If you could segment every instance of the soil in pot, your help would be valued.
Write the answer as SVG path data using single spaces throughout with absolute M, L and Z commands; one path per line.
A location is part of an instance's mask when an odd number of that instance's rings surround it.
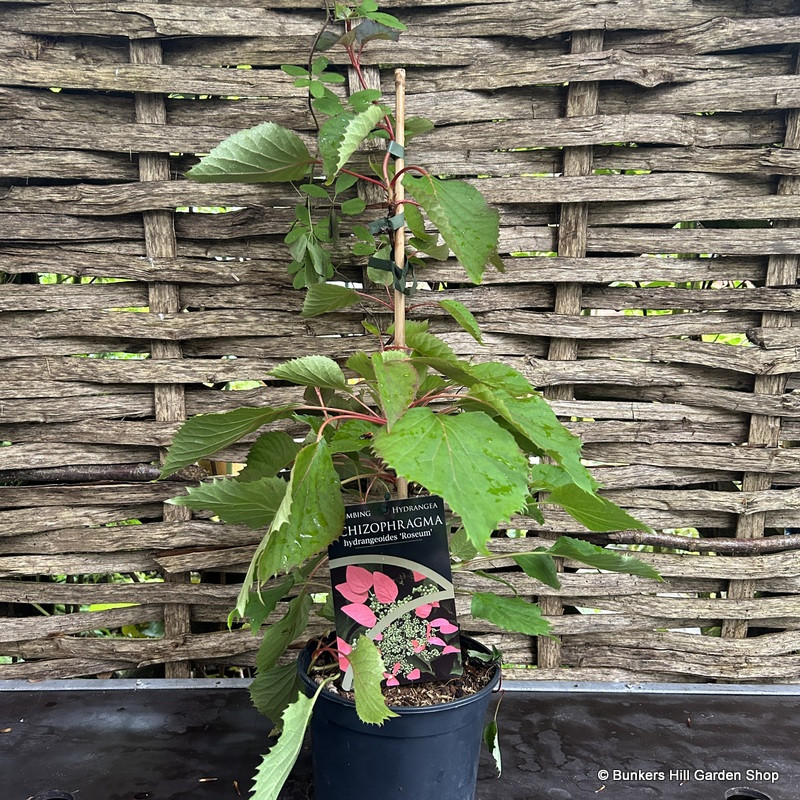
M 472 682 L 470 669 L 460 687 L 449 681 L 451 688 L 443 690 L 450 695 L 443 701 L 431 692 L 432 705 L 399 706 L 390 698 L 390 704 L 399 716 L 389 719 L 381 726 L 363 724 L 358 718 L 353 701 L 344 696 L 325 691 L 318 698 L 311 721 L 312 750 L 314 765 L 315 800 L 351 800 L 355 797 L 379 800 L 470 800 L 474 797 L 483 727 L 492 691 L 499 684 L 500 672 L 496 665 L 489 668 L 489 682 L 470 695 L 464 690 Z M 318 684 L 306 672 L 317 643 L 312 641 L 301 654 L 299 670 L 304 692 L 313 694 Z M 476 642 L 463 637 L 465 648 L 489 652 Z M 391 689 L 417 690 L 420 686 L 410 685 Z M 461 689 L 463 696 L 453 701 L 453 694 Z M 480 672 L 487 672 L 473 662 Z

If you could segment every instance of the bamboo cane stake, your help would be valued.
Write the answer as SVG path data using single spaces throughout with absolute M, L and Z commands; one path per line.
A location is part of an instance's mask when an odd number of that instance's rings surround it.
M 404 128 L 405 124 L 405 90 L 406 74 L 404 69 L 395 69 L 395 78 L 396 106 L 395 113 L 395 140 L 399 145 L 404 146 L 405 142 Z M 405 329 L 406 317 L 406 298 L 404 293 L 395 289 L 394 294 L 394 342 L 396 347 L 401 349 L 406 347 Z M 398 265 L 403 265 L 405 260 L 405 226 L 401 225 L 394 233 L 394 262 Z M 395 214 L 398 206 L 402 211 L 402 203 L 405 198 L 404 188 L 401 180 L 395 183 L 391 201 L 395 207 Z M 404 499 L 408 497 L 408 483 L 406 479 L 398 477 L 397 486 L 397 499 Z M 404 158 L 396 158 L 395 163 L 395 175 L 404 168 Z

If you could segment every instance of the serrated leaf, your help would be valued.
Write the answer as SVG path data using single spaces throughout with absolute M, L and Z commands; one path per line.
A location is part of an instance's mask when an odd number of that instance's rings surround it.
M 481 331 L 475 318 L 466 306 L 459 302 L 454 300 L 442 300 L 437 304 L 450 314 L 456 322 L 478 342 L 483 344 Z
M 436 415 L 428 408 L 412 408 L 397 421 L 391 431 L 381 430 L 374 437 L 374 449 L 400 475 L 425 487 L 430 493 L 442 496 L 454 512 L 459 515 L 471 541 L 481 551 L 486 552 L 486 542 L 498 523 L 524 507 L 527 495 L 527 459 L 517 446 L 512 436 L 483 412 L 466 412 L 452 416 Z
M 354 290 L 334 284 L 326 283 L 319 283 L 308 287 L 302 310 L 302 317 L 313 317 L 349 306 L 359 302 L 359 296 Z
M 282 716 L 289 704 L 295 701 L 298 694 L 300 682 L 297 673 L 297 664 L 296 660 L 288 664 L 275 666 L 263 672 L 258 671 L 249 688 L 251 701 L 257 710 L 271 721 L 276 726 L 282 726 Z
M 198 415 L 186 421 L 178 431 L 167 453 L 160 477 L 164 478 L 180 469 L 216 452 L 238 441 L 244 436 L 271 422 L 291 416 L 294 406 L 289 405 L 275 408 L 242 408 L 220 413 Z
M 305 446 L 296 457 L 286 494 L 276 513 L 257 567 L 259 576 L 262 580 L 301 564 L 308 558 L 327 548 L 342 532 L 344 520 L 344 507 L 341 491 L 341 485 L 333 464 L 329 445 L 322 439 Z
M 449 547 L 450 555 L 461 563 L 468 562 L 479 553 L 470 540 L 464 528 L 460 527 L 450 539 Z
M 356 351 L 346 362 L 346 366 L 366 380 L 371 381 L 375 381 L 375 374 L 370 357 L 364 351 Z
M 319 151 L 323 161 L 323 169 L 327 178 L 326 184 L 330 185 L 336 176 L 340 145 L 348 125 L 357 116 L 353 111 L 344 110 L 323 123 L 318 134 L 318 143 Z
M 405 138 L 406 144 L 416 136 L 423 135 L 435 129 L 434 123 L 429 119 L 422 117 L 407 117 L 405 123 Z
M 248 482 L 264 478 L 273 477 L 292 462 L 300 449 L 300 445 L 287 434 L 282 431 L 271 431 L 261 435 L 252 445 L 248 454 L 246 466 L 237 477 L 238 482 Z
M 547 502 L 555 504 L 559 506 L 590 530 L 603 532 L 629 530 L 640 530 L 651 532 L 651 527 L 636 519 L 607 499 L 586 491 L 572 483 L 556 487 L 550 494 Z
M 175 497 L 169 501 L 173 504 L 197 510 L 208 510 L 225 522 L 231 524 L 244 524 L 253 529 L 259 529 L 270 524 L 280 504 L 286 489 L 286 481 L 272 476 L 247 483 L 240 482 L 234 478 L 219 478 L 195 487 L 187 487 L 187 495 Z
M 284 616 L 277 622 L 265 629 L 264 635 L 256 657 L 256 662 L 259 672 L 265 672 L 273 668 L 292 642 L 296 640 L 306 629 L 312 604 L 311 598 L 306 591 L 302 592 L 291 600 Z
M 499 239 L 499 213 L 494 209 L 489 207 L 478 190 L 466 183 L 452 180 L 442 181 L 431 176 L 413 177 L 406 173 L 403 177 L 403 183 L 408 193 L 418 201 L 447 244 L 459 260 L 471 281 L 477 284 L 481 283 L 485 267 L 497 250 Z
M 486 620 L 506 631 L 521 633 L 532 636 L 548 635 L 551 626 L 549 622 L 542 617 L 541 610 L 538 605 L 531 603 L 519 597 L 505 597 L 490 593 L 476 593 L 472 595 L 471 612 L 474 617 Z
M 380 426 L 365 420 L 347 420 L 338 426 L 335 433 L 329 442 L 332 453 L 359 452 L 370 445 L 370 440 L 363 437 L 376 432 Z
M 324 356 L 314 355 L 293 359 L 280 365 L 272 370 L 270 374 L 279 379 L 288 381 L 296 384 L 315 387 L 337 389 L 346 389 L 346 382 L 344 374 L 339 366 L 334 360 Z
M 581 440 L 564 427 L 545 398 L 528 384 L 529 394 L 517 395 L 500 388 L 491 388 L 485 385 L 471 386 L 470 395 L 489 405 L 517 432 L 533 445 L 533 452 L 549 456 L 567 472 L 573 482 L 589 492 L 594 491 L 595 481 L 581 461 Z M 483 381 L 487 380 L 486 373 L 476 366 L 471 371 Z M 523 377 L 510 367 L 503 368 L 523 381 Z
M 383 117 L 386 112 L 382 106 L 374 105 L 359 113 L 349 120 L 344 128 L 341 139 L 338 145 L 337 160 L 334 172 L 337 172 L 346 165 L 350 158 L 358 149 L 366 137 Z M 331 182 L 330 176 L 327 182 Z
M 454 362 L 458 362 L 458 358 L 450 346 L 438 337 L 423 330 L 407 326 L 406 331 L 406 344 L 410 347 L 420 356 Z
M 348 655 L 348 660 L 353 668 L 353 687 L 357 714 L 361 721 L 368 724 L 382 725 L 386 720 L 399 715 L 388 708 L 381 690 L 381 685 L 384 678 L 385 667 L 377 647 L 373 641 L 362 634 L 357 640 L 356 644 Z
M 310 155 L 303 141 L 293 132 L 275 123 L 266 122 L 252 128 L 237 132 L 219 144 L 195 166 L 186 173 L 186 177 L 201 182 L 232 182 L 255 183 L 299 181 L 303 179 L 314 160 Z
M 299 692 L 294 702 L 285 709 L 282 720 L 283 732 L 277 742 L 263 759 L 257 770 L 250 800 L 276 800 L 297 759 L 303 743 L 306 729 L 310 720 L 314 705 L 324 687 L 323 683 L 311 699 Z
M 295 583 L 294 577 L 287 577 L 277 585 L 258 591 L 250 592 L 244 611 L 244 616 L 240 618 L 235 608 L 228 620 L 229 629 L 234 619 L 249 619 L 253 635 L 257 635 L 266 619 L 275 609 L 279 601 L 284 598 Z
M 376 89 L 367 89 L 355 92 L 348 97 L 348 103 L 357 111 L 362 111 L 369 107 L 372 103 L 380 100 L 382 96 L 381 91 Z
M 511 556 L 516 564 L 522 568 L 526 575 L 547 585 L 555 589 L 560 589 L 561 585 L 552 555 L 543 554 L 524 554 Z
M 396 351 L 385 351 L 372 354 L 372 363 L 375 374 L 381 406 L 387 421 L 387 428 L 391 430 L 394 424 L 408 409 L 415 398 L 420 379 L 418 373 L 407 356 Z
M 560 537 L 550 548 L 550 553 L 555 556 L 565 557 L 602 570 L 629 574 L 661 581 L 661 577 L 655 569 L 649 565 L 628 554 L 603 548 L 587 542 L 568 537 Z

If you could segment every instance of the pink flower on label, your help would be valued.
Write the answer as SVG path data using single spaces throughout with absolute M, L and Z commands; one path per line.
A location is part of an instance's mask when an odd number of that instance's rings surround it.
M 383 637 L 383 634 L 381 633 L 377 633 L 373 638 L 374 641 L 378 642 L 382 641 Z
M 414 582 L 420 582 L 426 579 L 427 576 L 419 572 L 415 571 L 413 571 Z
M 414 653 L 419 653 L 425 650 L 425 645 L 420 643 L 417 639 L 413 639 L 411 642 Z
M 454 653 L 460 653 L 459 649 L 451 645 L 448 645 L 443 649 L 442 654 L 443 655 Z
M 346 582 L 335 585 L 338 592 L 351 602 L 356 603 L 363 603 L 367 600 L 368 594 L 367 592 L 360 593 L 354 591 Z
M 428 642 L 431 644 L 444 647 L 446 646 L 446 642 L 438 637 L 428 637 Z
M 400 662 L 396 662 L 393 667 L 392 670 L 392 675 L 397 675 L 401 668 L 401 664 Z
M 359 624 L 371 629 L 377 623 L 377 619 L 373 611 L 366 605 L 359 603 L 354 603 L 343 606 L 341 611 Z
M 416 668 L 406 675 L 407 679 L 412 681 L 420 679 L 421 675 L 420 669 Z
M 415 612 L 416 616 L 422 619 L 427 619 L 428 616 L 430 616 L 432 609 L 432 604 L 425 604 L 415 608 Z
M 395 581 L 383 573 L 377 571 L 372 573 L 373 583 L 374 583 L 375 595 L 378 601 L 385 604 L 392 603 L 397 598 L 399 590 Z
M 346 583 L 351 590 L 359 594 L 366 594 L 373 585 L 373 577 L 370 571 L 362 567 L 351 565 L 346 567 Z
M 454 633 L 458 631 L 458 627 L 445 618 L 437 618 L 430 621 L 431 626 L 439 629 L 441 633 L 446 634 Z
M 346 657 L 352 650 L 351 646 L 346 641 L 339 637 L 337 637 L 336 642 L 338 653 L 338 662 L 340 670 L 344 671 L 345 673 L 350 666 L 350 662 Z
M 384 673 L 384 677 L 386 680 L 386 687 L 395 686 L 399 686 L 399 682 L 398 679 L 389 673 Z

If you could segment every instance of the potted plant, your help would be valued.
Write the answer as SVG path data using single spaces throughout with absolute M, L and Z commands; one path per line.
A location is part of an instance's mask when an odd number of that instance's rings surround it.
M 498 254 L 499 216 L 470 183 L 440 179 L 403 161 L 406 141 L 434 127 L 426 120 L 405 117 L 404 74 L 398 70 L 394 111 L 364 81 L 360 52 L 371 39 L 396 40 L 405 26 L 369 0 L 354 7 L 337 3 L 329 10 L 305 67 L 283 67 L 306 91 L 319 134 L 314 155 L 298 135 L 270 121 L 228 137 L 187 174 L 194 181 L 283 182 L 296 186 L 300 200 L 286 238 L 294 287 L 306 291 L 302 315 L 310 317 L 362 303 L 384 312 L 363 323 L 372 350 L 357 349 L 342 366 L 324 354 L 292 359 L 272 370 L 271 377 L 299 387 L 297 401 L 276 407 L 244 408 L 192 418 L 178 431 L 163 467 L 163 477 L 281 421 L 255 439 L 241 473 L 201 484 L 171 502 L 211 512 L 224 521 L 266 531 L 253 557 L 232 616 L 263 635 L 252 693 L 255 704 L 283 730 L 259 769 L 254 789 L 257 800 L 276 797 L 298 754 L 315 704 L 328 703 L 323 725 L 337 737 L 367 735 L 379 725 L 388 736 L 364 761 L 406 764 L 409 776 L 392 775 L 382 789 L 353 770 L 317 786 L 317 800 L 367 792 L 377 798 L 409 796 L 465 799 L 474 793 L 480 732 L 489 692 L 497 681 L 498 667 L 489 667 L 487 685 L 474 696 L 423 710 L 387 708 L 381 685 L 398 682 L 382 660 L 379 637 L 360 635 L 333 655 L 332 675 L 313 683 L 307 675 L 309 662 L 332 647 L 320 642 L 305 648 L 301 670 L 281 657 L 306 628 L 312 611 L 331 620 L 331 590 L 320 578 L 328 547 L 342 535 L 346 505 L 387 497 L 441 496 L 449 508 L 450 550 L 455 571 L 500 558 L 488 549 L 494 529 L 517 513 L 541 521 L 540 502 L 559 506 L 591 530 L 648 529 L 598 493 L 596 483 L 581 461 L 579 440 L 561 424 L 544 398 L 521 373 L 502 363 L 464 360 L 420 318 L 406 318 L 406 302 L 427 259 L 446 260 L 452 251 L 472 283 L 479 284 L 488 265 L 504 269 Z M 549 547 L 535 547 L 511 556 L 523 573 L 558 588 L 554 557 L 566 557 L 594 567 L 659 578 L 651 568 L 633 558 L 563 536 Z M 537 605 L 509 592 L 504 578 L 501 592 L 471 591 L 471 613 L 503 630 L 545 636 L 550 628 Z M 482 343 L 477 320 L 463 304 L 428 291 L 423 302 L 407 307 L 434 306 Z M 329 87 L 344 80 L 320 51 L 343 47 L 363 87 L 345 100 Z M 466 761 L 444 779 L 429 740 L 417 741 L 419 729 L 432 730 L 449 757 L 465 752 Z M 369 205 L 350 190 L 359 182 L 380 193 L 378 220 L 345 226 L 345 218 L 363 214 Z M 354 677 L 354 704 L 324 689 L 337 676 L 336 657 Z M 367 139 L 388 140 L 370 175 L 359 150 Z M 356 282 L 339 273 L 338 265 L 367 257 L 367 281 Z M 342 748 L 322 744 L 330 758 L 321 773 L 346 760 Z M 362 608 L 374 578 L 350 588 Z M 265 621 L 288 596 L 288 611 L 273 625 Z M 497 656 L 474 646 L 473 657 L 487 661 Z M 496 725 L 487 728 L 487 742 L 496 745 Z M 424 761 L 440 772 L 438 778 L 420 768 Z M 460 710 L 465 721 L 448 715 Z

